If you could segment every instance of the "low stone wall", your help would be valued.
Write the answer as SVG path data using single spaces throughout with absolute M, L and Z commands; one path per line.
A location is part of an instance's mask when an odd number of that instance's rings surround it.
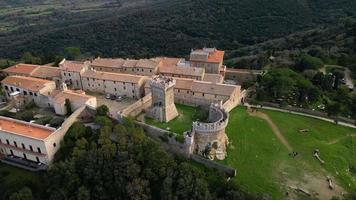
M 175 137 L 176 133 L 172 133 L 172 132 L 161 129 L 144 123 L 136 121 L 135 123 L 144 129 L 147 135 L 157 140 L 159 140 L 163 142 L 161 142 L 162 147 L 168 151 L 169 152 L 189 158 L 209 168 L 217 169 L 218 170 L 224 172 L 227 176 L 232 177 L 236 176 L 236 169 L 229 167 L 213 161 L 209 160 L 206 159 L 198 155 L 192 154 L 190 154 L 188 149 L 190 148 L 189 144 L 185 143 L 180 143 L 176 141 Z M 163 137 L 168 139 L 166 140 L 168 141 L 162 141 L 162 139 Z M 169 135 L 174 135 L 170 138 Z
M 152 138 L 158 139 L 162 141 L 163 137 L 167 139 L 167 141 L 162 142 L 162 146 L 168 151 L 175 154 L 181 155 L 185 157 L 189 157 L 191 155 L 187 154 L 187 148 L 190 148 L 185 144 L 187 143 L 181 143 L 177 141 L 176 142 L 175 136 L 178 134 L 168 131 L 140 122 L 136 121 L 135 123 L 141 127 L 143 128 L 147 135 L 151 137 Z M 172 137 L 168 136 L 171 135 Z
M 152 102 L 152 97 L 151 93 L 150 93 L 129 106 L 123 110 L 119 112 L 119 116 L 127 117 L 132 116 L 130 117 L 134 117 L 136 116 L 151 106 Z
M 204 158 L 198 155 L 194 155 L 194 154 L 190 156 L 191 159 L 201 164 L 202 164 L 207 167 L 211 168 L 216 169 L 223 172 L 230 177 L 235 177 L 237 172 L 236 173 L 236 169 L 221 164 Z

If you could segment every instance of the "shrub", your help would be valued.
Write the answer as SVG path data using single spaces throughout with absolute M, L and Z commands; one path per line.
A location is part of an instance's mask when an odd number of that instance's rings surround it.
M 183 135 L 176 135 L 175 140 L 176 138 L 176 141 L 180 143 L 184 143 L 185 141 L 185 139 Z
M 61 126 L 64 121 L 64 119 L 59 117 L 56 117 L 52 119 L 49 123 L 51 127 L 57 127 Z

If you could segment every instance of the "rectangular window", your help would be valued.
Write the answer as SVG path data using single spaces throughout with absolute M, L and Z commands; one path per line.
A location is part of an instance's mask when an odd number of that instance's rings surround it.
M 17 144 L 14 140 L 14 144 L 16 148 L 17 146 Z
M 27 161 L 27 157 L 25 153 L 23 153 L 24 160 L 25 158 Z
M 5 86 L 5 90 L 8 90 L 8 86 Z
M 27 91 L 23 91 L 24 95 L 27 95 Z
M 10 144 L 10 143 L 8 139 L 6 139 L 6 142 L 9 146 Z
M 89 78 L 87 78 L 87 81 L 89 81 Z
M 115 91 L 118 91 L 116 90 L 118 89 L 114 88 Z
M 21 90 L 19 88 L 15 88 L 17 89 L 15 90 L 19 92 Z
M 29 148 L 30 146 L 30 151 L 33 151 L 33 148 L 30 144 Z
M 34 94 L 31 92 L 28 93 L 32 96 Z
M 37 146 L 38 153 L 41 153 L 41 149 L 38 147 Z
M 10 151 L 11 155 L 14 155 L 13 151 L 11 149 Z
M 40 161 L 38 157 L 36 157 L 36 160 L 39 164 Z
M 22 142 L 22 148 L 25 149 L 26 149 L 24 144 Z
M 37 96 L 37 93 L 34 93 L 34 96 Z

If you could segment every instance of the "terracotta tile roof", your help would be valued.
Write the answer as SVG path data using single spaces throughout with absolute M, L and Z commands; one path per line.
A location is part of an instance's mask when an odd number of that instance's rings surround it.
M 193 92 L 209 94 L 227 96 L 231 96 L 234 92 L 235 90 L 239 89 L 239 86 L 225 84 L 215 83 L 200 81 L 195 81 L 191 89 Z
M 124 65 L 123 63 L 122 67 L 129 68 L 135 67 L 138 61 L 139 60 L 133 60 L 127 59 L 126 61 L 125 59 Z
M 218 50 L 214 51 L 214 53 L 209 54 L 209 57 L 207 61 L 210 62 L 219 63 L 223 61 L 224 55 L 225 52 L 223 51 Z
M 39 65 L 25 64 L 19 64 L 12 66 L 2 70 L 3 72 L 15 74 L 22 75 L 30 76 L 31 74 L 35 69 L 39 67 Z
M 47 78 L 60 77 L 60 68 L 56 67 L 44 66 L 40 66 L 34 70 L 31 75 L 31 76 L 39 78 Z
M 59 62 L 59 68 L 62 70 L 76 72 L 81 72 L 84 67 L 85 69 L 86 64 L 84 62 L 74 61 L 63 60 L 60 64 Z
M 184 58 L 177 58 L 161 57 L 152 58 L 157 61 L 155 62 L 159 62 L 160 66 L 177 66 L 177 64 Z
M 220 74 L 216 74 L 206 73 L 204 75 L 203 81 L 217 83 L 221 83 L 223 82 L 223 78 Z
M 159 68 L 159 72 L 165 74 L 173 74 L 189 76 L 203 76 L 205 72 L 205 70 L 204 68 L 188 67 L 168 66 L 163 66 Z
M 125 62 L 125 60 L 120 58 L 116 59 L 106 58 L 97 58 L 92 61 L 91 61 L 90 65 L 97 66 L 118 68 L 121 68 L 122 66 Z
M 230 96 L 236 91 L 234 90 L 239 90 L 240 86 L 231 85 L 225 84 L 214 83 L 202 81 L 198 81 L 193 79 L 182 78 L 178 78 L 174 77 L 176 81 L 176 83 L 175 88 L 178 89 L 187 90 L 198 93 L 203 93 L 215 95 Z M 145 83 L 145 88 L 150 88 L 149 82 Z
M 205 48 L 201 49 L 197 49 L 193 51 L 192 50 L 191 56 L 191 60 L 194 61 L 206 62 L 219 63 L 223 61 L 224 56 L 225 52 L 223 51 L 212 48 Z M 200 57 L 196 59 L 194 55 L 198 55 Z M 206 58 L 202 60 L 203 57 L 205 57 Z
M 63 104 L 65 103 L 65 99 L 69 99 L 71 102 L 86 103 L 89 99 L 94 98 L 95 98 L 94 96 L 86 95 L 85 92 L 81 91 L 72 91 L 74 90 L 59 91 L 57 90 L 52 93 L 52 97 L 56 103 Z
M 97 79 L 115 81 L 119 82 L 138 83 L 145 78 L 143 77 L 145 76 L 134 75 L 128 74 L 114 73 L 97 71 L 91 70 L 86 70 L 82 75 L 82 77 L 87 78 L 93 78 Z
M 137 60 L 139 61 L 137 62 L 135 67 L 144 68 L 149 68 L 153 69 L 157 67 L 158 67 L 158 65 L 159 63 L 154 60 L 148 59 L 139 59 L 141 60 Z
M 45 87 L 49 83 L 53 83 L 54 85 L 54 82 L 52 81 L 37 78 L 20 76 L 8 76 L 0 82 L 3 84 L 10 85 L 25 89 L 32 91 L 37 92 Z
M 34 124 L 23 121 L 13 119 L 0 116 L 0 131 L 22 136 L 36 139 L 40 140 L 44 140 L 45 139 L 54 132 L 55 132 L 56 129 L 50 127 L 46 127 L 41 125 Z

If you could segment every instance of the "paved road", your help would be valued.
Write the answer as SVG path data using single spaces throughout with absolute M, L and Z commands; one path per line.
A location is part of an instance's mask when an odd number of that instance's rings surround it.
M 354 84 L 351 76 L 352 75 L 351 71 L 347 68 L 345 68 L 345 75 L 344 77 L 346 86 L 348 86 L 348 88 L 352 89 L 354 88 Z
M 291 111 L 283 109 L 270 107 L 266 106 L 261 107 L 260 105 L 250 105 L 247 103 L 245 103 L 245 106 L 250 107 L 261 108 L 269 110 L 273 110 L 282 112 L 295 114 L 305 116 L 314 118 L 333 123 L 335 123 L 333 119 L 325 118 L 326 117 L 321 117 L 309 114 L 302 113 L 298 112 Z M 339 125 L 347 127 L 354 128 L 356 129 L 356 127 L 355 125 L 342 122 L 338 122 L 338 126 Z

